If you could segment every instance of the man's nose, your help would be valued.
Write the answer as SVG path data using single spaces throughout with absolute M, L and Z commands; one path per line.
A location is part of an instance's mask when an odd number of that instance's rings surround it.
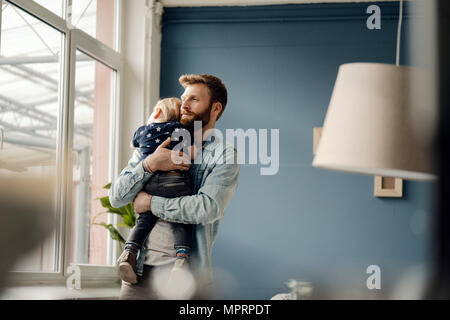
M 185 102 L 182 102 L 181 108 L 182 112 L 183 110 L 187 111 L 191 110 L 190 109 L 189 105 L 187 101 L 183 101 Z

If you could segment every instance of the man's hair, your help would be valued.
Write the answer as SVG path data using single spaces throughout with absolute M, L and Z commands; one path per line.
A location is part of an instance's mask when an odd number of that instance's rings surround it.
M 166 122 L 179 121 L 180 114 L 180 110 L 179 112 L 181 101 L 177 98 L 173 97 L 171 98 L 167 98 L 159 100 L 154 107 L 153 111 L 154 110 L 159 107 L 161 110 L 161 119 L 165 121 Z M 150 117 L 148 120 L 147 124 L 151 123 L 154 119 Z
M 227 102 L 227 90 L 222 80 L 215 76 L 207 74 L 184 74 L 179 79 L 180 84 L 185 88 L 189 85 L 197 84 L 201 83 L 206 85 L 209 90 L 211 98 L 211 103 L 218 102 L 222 103 L 222 109 L 217 118 L 217 121 L 221 116 L 225 109 Z

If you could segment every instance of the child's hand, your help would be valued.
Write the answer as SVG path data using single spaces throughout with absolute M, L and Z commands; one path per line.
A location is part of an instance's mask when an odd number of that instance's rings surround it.
M 151 200 L 152 196 L 142 191 L 137 194 L 137 195 L 133 201 L 133 203 L 134 211 L 138 214 L 144 213 L 151 210 Z

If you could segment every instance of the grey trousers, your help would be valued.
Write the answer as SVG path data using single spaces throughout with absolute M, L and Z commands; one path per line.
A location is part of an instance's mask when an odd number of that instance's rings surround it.
M 154 275 L 161 276 L 161 274 L 167 274 L 167 266 L 159 267 L 144 265 L 143 274 L 138 283 L 139 284 L 131 284 L 122 281 L 122 282 L 119 300 L 155 300 L 164 299 L 159 295 L 155 285 Z M 202 289 L 198 288 L 190 299 L 195 300 L 202 300 L 215 299 L 214 295 L 209 286 L 203 286 Z
M 156 300 L 160 299 L 155 288 L 154 283 L 152 276 L 158 267 L 144 265 L 143 274 L 138 283 L 139 284 L 130 284 L 126 282 L 122 281 L 121 289 L 120 294 L 120 300 Z

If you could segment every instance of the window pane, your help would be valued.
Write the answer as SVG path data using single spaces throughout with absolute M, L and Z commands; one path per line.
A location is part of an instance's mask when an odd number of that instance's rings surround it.
M 56 171 L 56 150 L 57 124 L 59 116 L 59 110 L 60 54 L 63 34 L 11 4 L 3 7 L 0 61 L 0 128 L 3 134 L 3 142 L 0 152 L 0 173 L 6 175 L 19 175 L 26 177 L 45 175 Z M 55 261 L 57 242 L 55 234 L 31 254 L 24 258 L 14 269 L 19 271 L 50 272 L 55 271 Z M 56 203 L 56 195 L 43 193 L 42 197 L 49 197 L 49 201 Z M 47 223 L 57 225 L 56 209 L 54 215 L 55 220 Z M 53 182 L 56 190 L 56 181 Z
M 65 0 L 33 0 L 37 3 L 56 14 L 62 17 L 63 13 L 63 8 Z
M 95 223 L 107 222 L 108 215 L 96 215 L 106 211 L 100 204 L 98 198 L 107 195 L 107 190 L 103 188 L 109 181 L 109 151 L 110 131 L 111 80 L 114 71 L 79 51 L 77 51 L 76 72 L 76 88 L 74 116 L 74 150 L 76 154 L 73 167 L 73 215 L 72 262 L 81 263 L 99 264 L 103 265 L 107 264 L 107 247 L 109 235 L 104 227 L 92 224 L 95 219 Z
M 115 20 L 115 0 L 72 0 L 72 17 L 71 22 L 73 26 L 82 30 L 112 48 L 114 48 L 115 30 L 115 24 L 117 23 Z

